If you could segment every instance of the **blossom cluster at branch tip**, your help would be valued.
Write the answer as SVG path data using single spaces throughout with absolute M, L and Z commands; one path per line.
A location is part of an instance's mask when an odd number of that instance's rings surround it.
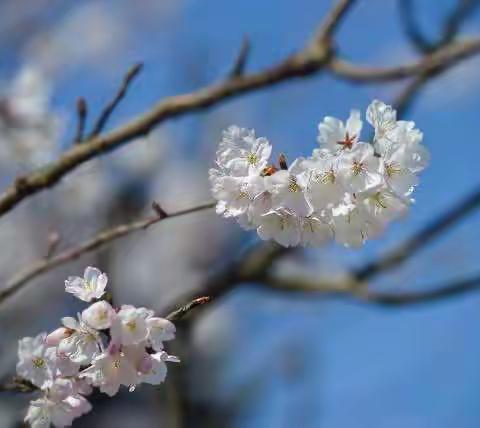
M 423 135 L 415 126 L 414 122 L 397 120 L 395 109 L 375 99 L 367 108 L 366 119 L 373 128 L 374 136 L 372 142 L 363 142 L 360 137 L 363 124 L 359 111 L 352 110 L 346 122 L 327 116 L 318 126 L 318 145 L 309 158 L 299 157 L 288 166 L 285 157 L 281 155 L 277 166 L 270 160 L 272 147 L 267 139 L 256 137 L 254 131 L 232 126 L 225 131 L 216 154 L 216 166 L 208 171 L 213 195 L 217 202 L 216 213 L 228 218 L 234 218 L 246 230 L 255 229 L 261 239 L 275 241 L 284 246 L 319 246 L 332 239 L 348 247 L 357 247 L 381 234 L 388 223 L 405 215 L 413 201 L 411 196 L 418 181 L 418 175 L 429 163 L 429 151 L 421 144 Z
M 155 316 L 153 311 L 145 308 L 128 305 L 115 308 L 105 300 L 99 300 L 104 294 L 108 279 L 106 274 L 93 267 L 87 267 L 83 278 L 71 276 L 65 283 L 66 291 L 87 302 L 97 300 L 78 314 L 77 318 L 69 317 L 61 318 L 62 326 L 48 334 L 42 333 L 35 337 L 25 337 L 19 341 L 17 371 L 18 376 L 30 382 L 41 391 L 41 397 L 31 401 L 25 420 L 34 428 L 61 427 L 70 426 L 73 420 L 90 411 L 92 407 L 86 397 L 96 388 L 110 396 L 114 396 L 122 385 L 128 387 L 131 392 L 141 383 L 157 385 L 163 382 L 167 373 L 166 362 L 180 362 L 177 357 L 169 355 L 164 349 L 164 342 L 175 338 L 175 326 L 169 320 Z

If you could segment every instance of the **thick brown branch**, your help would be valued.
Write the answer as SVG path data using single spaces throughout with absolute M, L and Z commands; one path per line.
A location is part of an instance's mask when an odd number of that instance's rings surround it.
M 93 237 L 78 245 L 70 247 L 47 259 L 43 258 L 22 270 L 12 277 L 7 283 L 5 288 L 0 291 L 0 304 L 14 294 L 22 289 L 33 279 L 57 267 L 66 263 L 77 259 L 87 253 L 98 249 L 113 241 L 135 232 L 143 230 L 152 225 L 168 219 L 212 208 L 216 205 L 213 201 L 208 203 L 162 215 L 155 215 L 130 223 L 123 224 L 103 231 Z
M 206 278 L 196 291 L 189 292 L 181 297 L 179 301 L 189 301 L 199 294 L 208 295 L 211 301 L 218 299 L 230 291 L 241 283 L 257 281 L 261 277 L 271 268 L 274 261 L 278 260 L 283 256 L 289 253 L 289 249 L 280 246 L 271 242 L 262 242 L 251 247 L 220 269 L 214 272 Z M 169 312 L 174 311 L 178 304 L 173 302 L 164 311 Z
M 452 65 L 461 59 L 480 51 L 480 39 L 472 39 L 450 45 L 432 55 L 411 64 L 398 67 L 383 69 L 357 67 L 341 60 L 331 58 L 331 51 L 328 45 L 309 44 L 304 50 L 292 55 L 277 65 L 265 70 L 225 81 L 191 93 L 167 98 L 148 112 L 127 124 L 105 135 L 95 137 L 70 149 L 56 161 L 40 170 L 19 178 L 0 195 L 0 215 L 6 213 L 25 198 L 57 183 L 63 176 L 90 159 L 112 150 L 133 139 L 146 134 L 154 127 L 166 120 L 183 114 L 215 105 L 232 97 L 292 79 L 311 75 L 321 70 L 328 64 L 330 69 L 339 76 L 358 81 L 383 81 L 399 79 L 424 73 L 429 70 L 439 69 Z
M 377 67 L 361 66 L 355 65 L 347 61 L 334 57 L 329 63 L 329 68 L 336 76 L 356 82 L 370 82 L 379 83 L 388 81 L 397 80 L 413 76 L 437 72 L 443 69 L 454 65 L 461 60 L 466 58 L 480 51 L 480 38 L 474 38 L 452 43 L 425 57 L 419 61 L 414 63 L 392 67 L 383 68 Z

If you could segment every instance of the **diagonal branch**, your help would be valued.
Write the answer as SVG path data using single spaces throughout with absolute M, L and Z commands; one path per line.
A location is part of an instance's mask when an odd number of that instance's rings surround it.
M 66 249 L 49 258 L 43 258 L 26 267 L 15 275 L 7 282 L 6 287 L 0 290 L 0 304 L 13 295 L 22 289 L 33 279 L 61 265 L 79 258 L 86 253 L 94 251 L 116 240 L 136 232 L 144 230 L 150 226 L 165 220 L 193 213 L 212 208 L 217 204 L 214 201 L 196 206 L 168 213 L 164 211 L 162 215 L 157 214 L 131 223 L 122 224 L 98 233 L 98 234 L 78 245 Z
M 333 58 L 329 63 L 328 67 L 331 72 L 338 77 L 359 83 L 380 83 L 388 81 L 403 79 L 409 77 L 437 72 L 454 65 L 460 61 L 477 53 L 480 51 L 480 38 L 471 38 L 449 44 L 429 55 L 425 56 L 419 61 L 408 64 L 392 67 L 383 68 L 379 67 L 359 66 L 338 58 Z
M 383 292 L 369 291 L 366 287 L 354 282 L 344 281 L 319 281 L 315 279 L 307 278 L 278 277 L 273 275 L 268 275 L 262 280 L 261 285 L 266 286 L 275 291 L 283 292 L 317 294 L 323 297 L 334 296 L 352 298 L 363 302 L 385 306 L 402 306 L 416 304 L 423 304 L 460 296 L 467 293 L 480 291 L 480 275 L 475 276 L 429 287 L 425 290 L 412 292 L 391 292 L 387 293 Z
M 395 249 L 385 255 L 354 272 L 354 276 L 358 281 L 363 281 L 399 265 L 411 257 L 447 230 L 480 207 L 480 187 L 477 187 L 473 192 L 446 212 L 435 219 Z
M 91 139 L 98 135 L 102 132 L 115 109 L 120 103 L 124 98 L 126 94 L 128 89 L 135 78 L 140 73 L 143 68 L 143 63 L 137 63 L 128 70 L 118 91 L 112 100 L 106 105 L 93 127 L 93 129 L 88 138 Z
M 428 40 L 421 32 L 418 25 L 415 21 L 415 10 L 413 0 L 399 0 L 398 3 L 401 21 L 403 25 L 406 34 L 413 46 L 421 53 L 431 53 L 440 47 L 452 42 L 457 35 L 463 22 L 471 15 L 475 8 L 480 6 L 479 0 L 457 0 L 457 4 L 448 15 L 444 22 L 442 32 L 437 41 L 433 42 Z
M 423 73 L 427 70 L 440 69 L 450 66 L 462 59 L 472 55 L 480 50 L 480 39 L 470 39 L 447 46 L 434 54 L 407 65 L 382 69 L 358 67 L 332 57 L 332 52 L 329 44 L 309 43 L 301 50 L 274 66 L 259 72 L 245 75 L 218 83 L 191 93 L 166 98 L 149 111 L 121 127 L 106 134 L 89 139 L 65 152 L 58 160 L 43 168 L 25 176 L 21 176 L 0 195 L 0 215 L 6 213 L 27 197 L 54 185 L 64 176 L 83 163 L 97 156 L 115 149 L 124 144 L 151 131 L 154 127 L 167 120 L 187 113 L 213 106 L 230 98 L 296 78 L 309 76 L 322 70 L 328 65 L 328 68 L 340 77 L 363 82 L 376 81 L 380 82 L 405 78 Z M 328 35 L 332 32 L 329 16 L 326 21 Z M 341 2 L 342 5 L 350 5 L 354 0 Z M 340 20 L 344 13 L 336 13 Z

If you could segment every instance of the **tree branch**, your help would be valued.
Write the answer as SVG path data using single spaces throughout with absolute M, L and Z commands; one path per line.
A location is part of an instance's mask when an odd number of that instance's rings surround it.
M 313 39 L 312 44 L 322 45 L 323 44 L 329 44 L 331 38 L 333 34 L 342 22 L 353 5 L 354 5 L 355 1 L 349 0 L 340 0 L 334 7 L 319 28 L 316 34 Z
M 242 41 L 241 46 L 229 75 L 230 79 L 238 78 L 244 74 L 246 65 L 251 48 L 249 39 L 246 35 Z
M 200 297 L 193 300 L 168 314 L 165 318 L 171 321 L 177 321 L 184 317 L 185 315 L 193 309 L 199 306 L 206 304 L 210 301 L 210 297 L 204 296 L 205 297 Z
M 77 99 L 76 107 L 77 115 L 77 127 L 76 134 L 73 142 L 77 144 L 82 142 L 84 138 L 84 134 L 86 122 L 87 114 L 88 110 L 86 100 L 82 97 Z
M 43 258 L 26 267 L 7 281 L 6 287 L 0 290 L 0 304 L 13 295 L 22 289 L 33 279 L 59 266 L 74 260 L 89 252 L 97 250 L 105 245 L 135 232 L 141 231 L 155 224 L 165 220 L 212 208 L 216 205 L 215 201 L 185 209 L 179 210 L 174 212 L 154 215 L 129 223 L 122 224 L 98 233 L 98 234 L 78 245 L 66 249 L 49 258 Z
M 329 70 L 338 77 L 360 83 L 380 83 L 388 81 L 403 79 L 409 77 L 437 72 L 454 65 L 461 60 L 480 52 L 480 38 L 473 38 L 461 41 L 453 42 L 416 62 L 404 65 L 393 67 L 381 68 L 355 65 L 347 61 L 335 57 L 331 59 L 328 65 Z
M 407 36 L 414 47 L 421 53 L 430 53 L 451 42 L 455 39 L 462 24 L 480 4 L 479 0 L 458 0 L 457 5 L 447 17 L 444 23 L 442 33 L 437 41 L 433 42 L 428 40 L 421 32 L 415 20 L 415 16 L 413 4 L 413 0 L 400 0 L 398 3 L 401 21 L 404 27 Z
M 480 275 L 468 278 L 453 281 L 445 284 L 434 285 L 423 291 L 394 293 L 390 293 L 371 291 L 363 284 L 352 281 L 320 281 L 311 278 L 283 277 L 279 277 L 267 274 L 260 284 L 266 286 L 276 291 L 303 293 L 317 293 L 323 297 L 334 296 L 353 298 L 365 302 L 385 306 L 399 306 L 428 303 L 443 300 L 454 297 L 457 297 L 466 293 L 480 291 Z
M 188 94 L 166 98 L 151 110 L 128 123 L 105 135 L 92 138 L 68 150 L 56 161 L 47 166 L 28 175 L 19 177 L 0 196 L 0 215 L 6 213 L 27 197 L 54 185 L 65 175 L 81 164 L 97 156 L 115 149 L 135 138 L 145 135 L 153 128 L 168 119 L 215 105 L 232 97 L 293 79 L 312 75 L 328 66 L 330 70 L 340 77 L 362 82 L 395 80 L 424 73 L 429 70 L 448 67 L 480 50 L 480 39 L 473 39 L 454 43 L 431 55 L 414 63 L 397 67 L 382 69 L 358 67 L 341 60 L 332 57 L 330 46 L 326 44 L 310 43 L 302 50 L 288 57 L 278 64 L 265 70 L 225 81 Z M 330 23 L 331 18 L 327 17 L 325 26 L 327 35 L 336 27 Z M 335 14 L 339 19 L 345 15 L 346 7 Z M 350 5 L 354 0 L 340 2 L 343 5 Z
M 354 272 L 353 276 L 359 281 L 363 281 L 401 264 L 427 245 L 433 240 L 464 218 L 472 212 L 480 207 L 480 187 L 477 187 L 473 192 L 446 212 L 435 219 L 399 246 L 385 255 Z
M 137 63 L 128 70 L 118 91 L 114 98 L 107 104 L 97 120 L 88 138 L 91 139 L 98 135 L 102 132 L 115 109 L 120 103 L 124 98 L 126 94 L 128 89 L 135 78 L 140 73 L 143 68 L 143 63 Z

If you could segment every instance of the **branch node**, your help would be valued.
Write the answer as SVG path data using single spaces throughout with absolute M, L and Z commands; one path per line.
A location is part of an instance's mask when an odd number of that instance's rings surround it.
M 169 216 L 167 212 L 163 209 L 157 201 L 153 201 L 151 207 L 152 205 L 152 208 L 155 212 L 160 220 L 167 218 Z
M 45 257 L 47 260 L 51 258 L 54 254 L 60 242 L 60 235 L 58 231 L 53 231 L 48 234 L 47 243 L 47 251 Z

